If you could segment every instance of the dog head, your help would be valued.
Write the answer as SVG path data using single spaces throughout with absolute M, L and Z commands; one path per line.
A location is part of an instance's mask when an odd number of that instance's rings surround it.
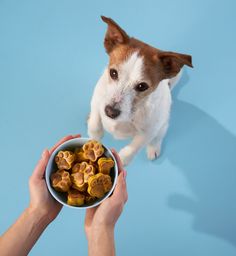
M 146 97 L 156 89 L 161 80 L 175 77 L 184 65 L 192 67 L 191 55 L 162 51 L 134 38 L 128 36 L 126 32 L 115 22 L 111 19 L 103 16 L 101 18 L 108 26 L 104 41 L 104 45 L 109 57 L 109 64 L 107 68 L 108 84 L 106 88 L 106 95 L 104 111 L 107 116 L 113 119 L 118 118 L 124 121 L 130 120 L 132 116 L 132 112 L 139 106 L 142 101 Z

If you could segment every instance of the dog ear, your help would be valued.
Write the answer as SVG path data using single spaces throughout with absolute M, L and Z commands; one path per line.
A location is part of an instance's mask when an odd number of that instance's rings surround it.
M 162 52 L 158 54 L 158 56 L 161 62 L 161 64 L 163 68 L 163 74 L 164 78 L 162 79 L 171 78 L 177 75 L 183 66 L 186 65 L 193 68 L 192 61 L 192 57 L 189 55 L 172 52 Z
M 109 18 L 102 16 L 101 17 L 102 19 L 108 26 L 104 41 L 104 45 L 106 50 L 108 54 L 112 51 L 113 48 L 119 44 L 124 44 L 128 43 L 129 39 L 129 37 L 123 29 L 119 27 L 119 26 L 116 22 Z

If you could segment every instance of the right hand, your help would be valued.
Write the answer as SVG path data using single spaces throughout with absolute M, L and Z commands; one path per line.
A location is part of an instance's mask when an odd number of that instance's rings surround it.
M 102 228 L 106 228 L 110 230 L 113 230 L 116 223 L 118 219 L 122 212 L 124 206 L 128 199 L 127 189 L 126 184 L 126 172 L 123 168 L 121 161 L 118 155 L 115 150 L 111 150 L 117 160 L 118 166 L 119 175 L 117 180 L 117 184 L 113 193 L 113 194 L 97 207 L 87 209 L 85 219 L 85 231 L 88 238 L 92 232 L 97 229 Z

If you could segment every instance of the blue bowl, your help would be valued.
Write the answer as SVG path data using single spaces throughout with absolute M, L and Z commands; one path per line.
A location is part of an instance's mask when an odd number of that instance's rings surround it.
M 87 141 L 92 140 L 88 138 L 76 138 L 65 142 L 55 149 L 55 150 L 50 157 L 46 168 L 45 175 L 46 182 L 48 189 L 53 197 L 60 203 L 68 207 L 76 209 L 84 209 L 88 208 L 95 207 L 101 203 L 112 194 L 116 185 L 117 181 L 118 173 L 118 166 L 115 158 L 111 151 L 105 146 L 103 144 L 103 146 L 105 150 L 104 155 L 107 157 L 111 157 L 114 161 L 115 165 L 114 166 L 111 170 L 110 174 L 112 181 L 113 184 L 111 190 L 104 195 L 104 197 L 96 200 L 91 204 L 85 204 L 81 206 L 72 206 L 67 204 L 67 194 L 65 193 L 59 192 L 54 189 L 51 185 L 50 177 L 52 173 L 56 171 L 57 167 L 54 159 L 55 159 L 56 154 L 61 150 L 69 150 L 73 151 L 74 149 L 78 147 L 82 147 Z

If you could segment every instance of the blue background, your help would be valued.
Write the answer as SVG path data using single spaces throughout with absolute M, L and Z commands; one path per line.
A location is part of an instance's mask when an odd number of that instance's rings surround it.
M 235 32 L 236 20 L 235 12 L 236 6 L 235 1 L 189 1 L 185 0 L 177 1 L 96 1 L 25 1 L 0 0 L 0 156 L 1 160 L 0 213 L 0 233 L 4 232 L 27 206 L 29 201 L 28 180 L 43 149 L 51 146 L 63 135 L 81 133 L 86 136 L 86 121 L 93 89 L 108 60 L 103 47 L 103 42 L 106 26 L 100 19 L 101 14 L 112 17 L 131 35 L 161 49 L 191 54 L 193 58 L 194 69 L 185 69 L 182 79 L 173 92 L 173 103 L 170 128 L 167 135 L 161 156 L 157 161 L 149 162 L 146 158 L 145 151 L 141 150 L 129 167 L 127 180 L 129 195 L 129 200 L 116 227 L 116 239 L 117 255 L 182 255 L 219 255 L 226 256 L 236 255 L 236 157 L 235 82 L 236 36 Z M 66 255 L 70 254 L 87 255 L 87 245 L 83 228 L 84 212 L 64 208 L 58 218 L 51 224 L 33 249 L 30 255 Z M 106 135 L 103 141 L 106 145 L 119 149 L 127 142 L 115 141 L 110 135 Z

